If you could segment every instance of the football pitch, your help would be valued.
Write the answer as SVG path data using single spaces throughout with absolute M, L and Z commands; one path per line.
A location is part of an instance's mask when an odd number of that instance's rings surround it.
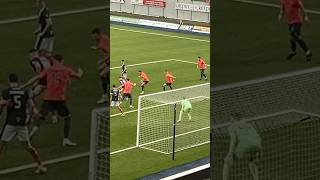
M 298 48 L 299 55 L 290 61 L 285 59 L 289 52 L 288 28 L 285 22 L 279 22 L 277 18 L 279 11 L 278 5 L 280 1 L 274 0 L 256 0 L 252 1 L 240 0 L 235 1 L 231 0 L 223 0 L 221 1 L 215 1 L 214 10 L 215 15 L 213 29 L 213 38 L 214 46 L 212 50 L 214 66 L 215 68 L 212 74 L 215 83 L 219 85 L 248 80 L 314 67 L 319 65 L 319 57 L 320 43 L 319 38 L 320 26 L 318 22 L 320 19 L 320 6 L 319 1 L 313 0 L 303 1 L 307 10 L 314 10 L 309 14 L 310 22 L 305 24 L 303 31 L 304 37 L 314 53 L 313 59 L 310 63 L 305 62 L 305 58 L 302 51 Z M 317 125 L 318 121 L 312 121 L 308 123 L 288 126 L 283 128 L 279 128 L 267 133 L 261 132 L 263 147 L 262 161 L 258 162 L 260 179 L 318 179 L 318 172 L 313 170 L 319 168 L 319 161 L 316 154 L 319 151 L 314 152 L 298 149 L 301 147 L 318 148 L 318 132 L 305 128 L 308 126 L 317 129 Z M 212 169 L 213 178 L 217 179 L 222 178 L 223 160 L 228 152 L 229 144 L 229 136 L 225 135 L 217 138 L 218 135 L 214 137 L 216 150 L 212 152 L 212 157 L 214 161 L 213 166 L 218 168 Z M 274 97 L 282 96 L 280 92 L 273 92 L 273 89 L 266 86 L 262 92 L 258 91 L 238 92 L 239 96 L 248 98 L 248 107 L 251 105 L 256 107 L 266 102 L 261 102 L 255 106 L 255 100 L 251 102 L 249 96 L 253 97 L 256 92 L 263 98 L 268 92 Z M 238 175 L 231 178 L 240 179 L 249 179 L 250 175 L 247 170 L 247 161 L 237 161 L 234 166 L 232 173 Z M 297 146 L 298 153 L 288 156 L 280 153 L 288 151 L 281 149 L 290 147 L 290 145 Z M 295 142 L 289 145 L 285 144 L 294 136 Z M 246 107 L 246 102 L 241 101 L 239 105 Z M 291 118 L 284 118 L 278 121 L 285 122 Z M 246 114 L 245 110 L 251 108 L 245 108 L 243 113 Z M 282 90 L 281 85 L 277 87 Z M 305 100 L 309 97 L 305 95 Z M 265 106 L 265 110 L 270 106 Z M 277 141 L 269 143 L 275 139 Z M 310 90 L 306 87 L 305 91 Z M 271 105 L 276 102 L 270 102 Z M 300 155 L 304 157 L 299 159 Z M 272 120 L 277 119 L 273 117 Z
M 279 0 L 255 0 L 251 1 L 243 0 L 221 0 L 214 2 L 212 18 L 213 23 L 212 27 L 213 31 L 212 35 L 213 43 L 212 53 L 214 58 L 214 70 L 212 76 L 216 85 L 224 84 L 262 77 L 316 66 L 320 65 L 319 57 L 320 43 L 319 38 L 320 27 L 319 23 L 320 17 L 320 2 L 316 0 L 303 1 L 306 9 L 315 11 L 309 14 L 310 22 L 306 23 L 303 28 L 304 37 L 310 48 L 314 52 L 312 62 L 306 63 L 303 51 L 298 47 L 298 54 L 293 60 L 285 60 L 290 51 L 288 28 L 285 22 L 278 22 L 279 8 L 275 7 L 279 4 Z
M 36 180 L 49 179 L 54 180 L 87 179 L 88 175 L 88 158 L 87 153 L 89 149 L 91 110 L 97 108 L 96 101 L 101 97 L 101 92 L 96 63 L 102 57 L 99 53 L 91 51 L 90 48 L 95 43 L 91 36 L 91 30 L 95 27 L 107 28 L 107 20 L 106 13 L 107 9 L 103 10 L 81 13 L 64 16 L 53 17 L 54 28 L 56 36 L 55 52 L 63 55 L 65 59 L 65 64 L 75 68 L 82 67 L 85 72 L 83 79 L 72 81 L 67 97 L 68 102 L 72 117 L 72 124 L 71 139 L 78 143 L 78 146 L 73 148 L 66 148 L 62 147 L 62 137 L 63 123 L 62 119 L 58 124 L 51 124 L 50 121 L 44 123 L 39 132 L 34 138 L 32 142 L 38 149 L 42 159 L 46 162 L 49 160 L 54 160 L 52 165 L 48 165 L 48 174 L 38 176 L 33 174 L 34 168 L 18 172 L 4 175 L 0 175 L 0 180 L 10 180 L 17 179 Z M 9 74 L 15 72 L 20 76 L 21 82 L 24 82 L 34 75 L 28 61 L 28 52 L 33 46 L 35 40 L 33 33 L 37 24 L 35 20 L 31 20 L 10 24 L 0 24 L 0 31 L 1 46 L 0 53 L 0 89 L 2 90 L 7 87 L 7 78 Z M 0 21 L 4 20 L 36 16 L 35 1 L 12 0 L 5 0 L 0 2 L 1 9 L 0 16 Z M 22 148 L 18 142 L 12 142 L 0 157 L 0 171 L 6 169 L 19 167 L 33 163 L 28 153 Z M 59 0 L 48 0 L 48 5 L 52 14 L 59 12 L 65 12 L 99 6 L 100 7 L 106 6 L 105 2 L 95 1 L 73 0 L 69 1 Z M 72 158 L 72 156 L 83 157 L 83 158 L 67 161 L 63 157 Z M 3 113 L 0 120 L 1 128 L 5 119 L 5 113 Z
M 111 109 L 111 118 L 110 122 L 111 126 L 111 179 L 133 179 L 141 177 L 182 164 L 205 157 L 209 156 L 209 145 L 204 145 L 176 153 L 176 160 L 173 161 L 171 155 L 167 155 L 135 147 L 136 143 L 137 117 L 137 107 L 138 97 L 141 90 L 139 86 L 140 80 L 138 77 L 138 71 L 141 70 L 148 74 L 150 81 L 149 85 L 145 89 L 145 94 L 160 92 L 162 91 L 162 85 L 165 81 L 164 76 L 164 70 L 170 70 L 176 78 L 174 88 L 180 88 L 209 82 L 204 80 L 200 81 L 200 74 L 196 67 L 197 57 L 202 55 L 208 64 L 210 61 L 209 36 L 203 36 L 169 32 L 157 30 L 118 25 L 111 25 L 111 85 L 119 85 L 118 79 L 120 74 L 121 59 L 125 59 L 128 66 L 128 76 L 132 81 L 138 85 L 133 89 L 134 108 L 130 110 L 128 101 L 123 101 L 122 105 L 127 113 L 125 117 L 121 117 L 116 109 Z M 209 75 L 210 66 L 208 66 L 207 75 Z

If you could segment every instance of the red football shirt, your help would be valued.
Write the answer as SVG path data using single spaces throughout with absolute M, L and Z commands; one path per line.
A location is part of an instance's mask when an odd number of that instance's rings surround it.
M 166 74 L 166 81 L 167 83 L 171 83 L 171 85 L 174 81 L 174 76 L 168 72 Z
M 201 58 L 198 62 L 198 68 L 201 69 L 206 69 L 206 64 L 204 60 L 202 59 Z
M 133 87 L 133 83 L 129 81 L 126 81 L 123 86 L 124 90 L 123 89 L 123 93 L 127 94 L 131 94 Z
M 284 12 L 287 18 L 289 24 L 297 23 L 301 23 L 303 22 L 303 18 L 301 14 L 301 11 L 300 0 L 281 0 L 281 4 L 284 9 Z
M 139 77 L 144 81 L 149 81 L 149 79 L 147 75 L 143 72 L 141 72 Z
M 46 78 L 47 81 L 47 85 L 46 89 L 44 93 L 44 100 L 55 101 L 65 101 L 66 97 L 65 96 L 67 88 L 71 79 L 71 76 L 73 71 L 72 69 L 60 64 L 55 63 L 54 65 L 40 73 L 41 78 Z

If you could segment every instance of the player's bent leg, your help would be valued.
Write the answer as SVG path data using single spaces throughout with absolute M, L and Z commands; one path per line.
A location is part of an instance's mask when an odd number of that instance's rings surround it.
M 64 128 L 63 132 L 64 136 L 62 144 L 64 146 L 76 146 L 78 145 L 70 140 L 71 124 L 71 117 L 70 112 L 66 104 L 66 102 L 62 101 L 61 102 L 57 102 L 57 109 L 56 109 L 59 116 L 61 116 L 64 120 Z
M 223 180 L 227 180 L 229 179 L 229 175 L 231 167 L 233 166 L 233 159 L 232 155 L 227 155 L 225 159 L 224 159 L 223 174 Z
M 31 129 L 29 135 L 31 139 L 33 138 L 36 133 L 40 128 L 42 122 L 45 121 L 46 117 L 47 116 L 49 112 L 45 111 L 40 111 L 39 117 L 38 115 L 34 120 L 33 125 L 32 124 Z
M 125 116 L 125 114 L 123 110 L 120 105 L 120 102 L 117 107 L 119 111 L 121 114 L 121 116 Z
M 179 118 L 177 122 L 180 122 L 182 120 L 183 110 L 181 110 L 179 116 Z
M 130 108 L 134 108 L 133 103 L 133 99 L 131 94 L 128 95 L 129 100 Z
M 37 150 L 31 145 L 27 142 L 24 145 L 26 150 L 28 151 L 26 152 L 29 152 L 33 159 L 37 164 L 38 166 L 35 172 L 37 174 L 42 174 L 47 172 L 47 168 L 43 165 L 41 159 Z
M 71 117 L 69 116 L 67 116 L 63 118 L 64 120 L 64 136 L 62 145 L 65 146 L 77 146 L 77 143 L 71 141 L 70 139 L 71 123 Z
M 163 87 L 163 91 L 167 90 L 166 89 L 166 84 L 162 84 L 164 85 L 161 87 Z
M 249 165 L 250 172 L 253 178 L 253 180 L 259 180 L 259 175 L 258 168 L 255 162 L 250 162 Z

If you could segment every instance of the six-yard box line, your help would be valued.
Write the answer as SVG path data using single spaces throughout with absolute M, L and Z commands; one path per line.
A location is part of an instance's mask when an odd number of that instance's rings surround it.
M 87 157 L 91 154 L 88 152 L 83 152 L 85 153 L 80 153 L 49 160 L 43 162 L 44 165 L 48 165 L 60 163 L 67 161 L 83 158 Z M 1 170 L 0 171 L 0 175 L 5 175 L 7 174 L 25 170 L 38 167 L 36 163 L 30 163 L 30 164 L 18 166 L 13 168 L 9 168 Z M 127 65 L 127 67 L 131 67 L 145 65 L 151 64 L 162 63 L 170 61 L 174 61 L 176 62 L 192 64 L 196 65 L 198 63 L 194 62 L 176 59 L 164 59 L 166 60 L 161 60 L 143 63 L 132 64 Z M 110 155 L 112 155 L 127 151 L 133 149 L 137 148 L 137 146 L 134 146 L 130 147 L 115 151 L 110 153 Z M 109 116 L 111 117 L 109 118 L 113 117 L 121 115 L 122 114 L 114 114 Z M 121 68 L 121 66 L 117 67 L 115 67 L 109 68 L 112 70 Z M 127 113 L 137 112 L 137 110 L 134 110 L 126 112 Z M 209 66 L 211 65 L 207 64 L 208 67 L 211 67 Z M 108 150 L 103 150 L 106 151 Z

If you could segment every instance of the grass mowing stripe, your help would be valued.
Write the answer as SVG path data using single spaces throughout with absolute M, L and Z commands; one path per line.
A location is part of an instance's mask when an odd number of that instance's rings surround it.
M 89 156 L 89 152 L 84 152 L 86 153 L 81 153 L 77 154 L 54 159 L 45 161 L 42 163 L 45 165 L 49 165 L 54 164 L 61 163 L 65 161 L 68 161 L 76 159 L 83 158 Z M 32 163 L 30 164 L 19 166 L 12 168 L 5 169 L 0 171 L 0 175 L 3 175 L 12 173 L 29 169 L 38 167 L 36 163 Z M 116 154 L 130 150 L 136 148 L 136 146 L 131 146 L 133 147 L 130 147 L 115 151 L 110 153 L 110 155 Z
M 52 13 L 51 16 L 52 17 L 56 17 L 70 15 L 82 13 L 92 12 L 97 11 L 106 10 L 110 7 L 108 6 L 98 6 L 100 7 L 95 7 L 82 9 L 66 11 L 56 13 Z M 32 17 L 28 17 L 12 19 L 4 20 L 0 21 L 0 25 L 12 24 L 13 23 L 18 23 L 30 21 L 36 20 L 39 17 L 37 16 L 30 16 Z
M 181 39 L 195 41 L 201 42 L 210 43 L 210 40 L 206 40 L 202 39 L 191 38 L 180 36 L 170 35 L 159 33 L 148 32 L 144 31 L 134 30 L 119 28 L 111 27 L 110 29 L 123 31 L 137 33 L 152 35 L 161 36 L 172 38 Z
M 271 3 L 260 2 L 256 1 L 248 0 L 231 0 L 231 1 L 243 3 L 255 5 L 267 7 L 278 8 L 280 8 L 280 5 L 275 4 Z M 307 13 L 320 15 L 320 11 L 313 10 L 307 9 L 305 10 Z

